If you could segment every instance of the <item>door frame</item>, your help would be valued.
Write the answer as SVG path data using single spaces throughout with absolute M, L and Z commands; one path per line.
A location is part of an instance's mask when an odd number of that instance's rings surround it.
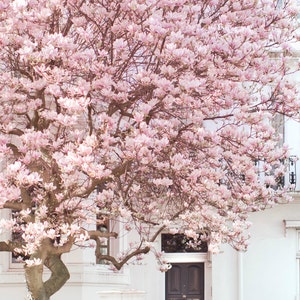
M 204 300 L 212 300 L 212 269 L 211 256 L 209 252 L 205 253 L 165 253 L 164 255 L 167 261 L 172 264 L 173 263 L 204 263 Z M 166 299 L 166 281 L 165 279 L 164 287 L 163 296 L 162 294 L 162 299 Z M 166 279 L 166 274 L 165 277 Z

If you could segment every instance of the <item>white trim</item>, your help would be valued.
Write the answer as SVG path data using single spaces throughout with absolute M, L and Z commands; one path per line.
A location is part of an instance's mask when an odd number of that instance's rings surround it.
M 293 229 L 296 235 L 295 252 L 295 259 L 296 257 L 295 263 L 296 261 L 295 268 L 296 268 L 295 273 L 296 271 L 295 286 L 296 286 L 295 293 L 296 293 L 295 300 L 300 300 L 300 220 L 284 220 L 283 223 L 284 223 L 285 235 L 286 237 L 286 233 L 287 229 Z M 296 200 L 299 201 L 299 198 Z
M 300 204 L 300 192 L 298 191 L 294 191 L 296 192 L 288 192 L 288 195 L 292 197 L 294 199 L 290 202 L 288 203 L 293 204 Z
M 244 299 L 243 294 L 244 296 L 244 264 L 243 260 L 244 256 L 243 252 L 239 251 L 238 254 L 238 300 L 242 300 Z
M 297 282 L 296 287 L 296 300 L 299 300 L 300 292 L 299 283 L 300 277 L 299 279 L 300 275 L 299 277 L 300 265 L 300 260 L 298 257 L 296 260 L 297 264 L 296 277 Z
M 208 262 L 208 254 L 206 253 L 165 253 L 164 255 L 168 262 L 173 263 L 184 263 L 203 262 Z
M 300 300 L 300 231 L 298 227 L 294 227 L 296 229 L 296 240 L 297 238 L 296 245 L 296 281 L 296 295 L 295 299 L 298 300 Z M 292 228 L 293 228 L 293 227 L 289 227 Z
M 300 229 L 300 220 L 285 220 L 283 221 L 286 229 L 292 228 L 296 229 Z
M 146 293 L 147 292 L 136 290 L 104 290 L 106 291 L 101 291 L 97 292 L 97 295 L 99 295 L 99 299 L 105 300 L 103 299 L 112 300 L 141 300 L 145 299 Z
M 295 299 L 298 300 L 300 300 L 300 232 L 298 229 L 296 232 L 297 243 L 296 244 L 296 295 Z

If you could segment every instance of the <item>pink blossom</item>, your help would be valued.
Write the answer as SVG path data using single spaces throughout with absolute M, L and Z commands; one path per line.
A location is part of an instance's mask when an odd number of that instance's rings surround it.
M 16 212 L 7 220 L 0 220 L 0 229 L 22 232 L 24 245 L 15 249 L 19 254 L 28 255 L 44 251 L 44 243 L 51 243 L 56 251 L 69 252 L 69 244 L 84 246 L 89 243 L 89 230 L 96 222 L 96 215 L 101 214 L 110 219 L 114 236 L 133 231 L 137 239 L 115 258 L 122 262 L 138 249 L 155 251 L 155 240 L 164 229 L 207 241 L 211 252 L 218 252 L 220 244 L 227 243 L 238 249 L 245 249 L 248 237 L 247 233 L 249 212 L 263 209 L 280 201 L 289 201 L 288 187 L 273 189 L 277 177 L 286 174 L 286 165 L 281 163 L 288 157 L 288 146 L 281 146 L 279 131 L 273 128 L 275 114 L 299 118 L 300 103 L 297 74 L 300 66 L 294 60 L 296 48 L 291 37 L 297 36 L 297 10 L 292 6 L 277 10 L 276 1 L 229 1 L 220 4 L 218 0 L 205 1 L 171 0 L 120 1 L 118 9 L 114 1 L 103 1 L 51 0 L 15 0 L 0 3 L 0 88 L 1 92 L 0 111 L 0 208 L 13 208 Z M 170 266 L 160 253 L 156 255 L 161 271 L 167 271 Z M 35 261 L 28 261 L 28 265 L 36 265 Z M 138 256 L 136 262 L 144 256 Z
M 28 267 L 32 267 L 37 266 L 42 264 L 42 260 L 39 258 L 32 258 L 34 259 L 29 259 L 25 260 L 26 266 Z

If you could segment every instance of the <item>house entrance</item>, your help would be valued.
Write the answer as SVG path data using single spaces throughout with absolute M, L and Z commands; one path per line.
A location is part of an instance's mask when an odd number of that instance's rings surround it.
M 181 234 L 162 234 L 162 248 L 171 263 L 172 267 L 166 274 L 165 291 L 165 300 L 204 300 L 205 292 L 205 262 L 207 262 L 207 244 L 199 239 L 198 243 L 191 243 L 191 239 Z
M 171 268 L 166 274 L 166 300 L 204 300 L 204 263 L 173 263 Z

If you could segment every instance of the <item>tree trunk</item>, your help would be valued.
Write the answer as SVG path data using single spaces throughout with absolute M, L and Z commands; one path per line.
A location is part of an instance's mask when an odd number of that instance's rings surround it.
M 66 282 L 69 279 L 70 275 L 65 265 L 61 259 L 61 255 L 48 255 L 43 264 L 51 271 L 51 275 L 49 279 L 43 282 L 43 265 L 27 266 L 25 268 L 25 275 L 28 288 L 34 300 L 49 300 L 51 296 L 59 290 Z
M 47 268 L 51 271 L 51 275 L 49 279 L 44 283 L 46 293 L 50 296 L 49 297 L 58 291 L 67 281 L 70 277 L 69 271 L 61 259 L 61 255 L 51 255 L 49 256 L 48 256 L 44 263 Z
M 42 278 L 43 274 L 43 265 L 41 264 L 42 265 L 29 266 L 25 266 L 25 276 L 28 288 L 30 292 L 33 299 L 36 300 L 49 300 L 50 298 L 46 293 L 44 283 Z

